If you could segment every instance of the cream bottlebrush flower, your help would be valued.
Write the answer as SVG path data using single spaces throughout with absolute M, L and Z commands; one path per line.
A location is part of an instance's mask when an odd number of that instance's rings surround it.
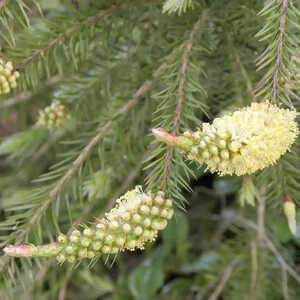
M 295 120 L 297 113 L 295 110 L 283 109 L 266 102 L 264 103 L 254 103 L 229 115 L 214 119 L 212 124 L 207 123 L 203 123 L 201 128 L 194 132 L 187 132 L 182 136 L 176 137 L 171 135 L 159 128 L 152 130 L 156 138 L 172 146 L 176 146 L 182 149 L 187 158 L 206 164 L 212 172 L 217 172 L 221 175 L 230 174 L 242 175 L 249 174 L 273 164 L 278 160 L 281 155 L 288 151 L 298 135 L 298 128 Z
M 56 256 L 59 262 L 69 261 L 74 262 L 83 258 L 93 258 L 102 254 L 114 254 L 127 249 L 132 251 L 136 249 L 143 249 L 145 244 L 155 240 L 159 230 L 163 230 L 167 225 L 168 221 L 173 215 L 172 201 L 165 198 L 163 192 L 151 193 L 144 193 L 139 185 L 135 189 L 128 192 L 117 200 L 116 206 L 101 219 L 97 221 L 93 228 L 86 227 L 81 233 L 79 230 L 73 230 L 70 236 L 60 235 L 55 243 L 39 246 L 30 245 L 8 246 L 3 250 L 7 255 L 19 257 L 28 257 L 33 256 L 45 257 Z
M 10 92 L 13 87 L 14 89 L 17 85 L 16 81 L 17 79 L 20 75 L 18 71 L 15 71 L 11 62 L 7 62 L 5 63 L 1 58 L 0 60 L 0 94 L 6 94 Z
M 39 118 L 37 122 L 37 125 L 51 129 L 58 127 L 62 125 L 71 118 L 71 117 L 65 105 L 61 104 L 62 103 L 58 100 L 54 100 L 51 105 L 45 108 L 39 112 Z

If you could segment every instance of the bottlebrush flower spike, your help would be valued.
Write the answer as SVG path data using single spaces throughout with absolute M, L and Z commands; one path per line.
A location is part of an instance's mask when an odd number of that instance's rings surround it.
M 39 118 L 36 125 L 41 126 L 50 129 L 58 127 L 62 125 L 68 120 L 71 118 L 71 117 L 67 110 L 66 106 L 62 104 L 59 100 L 56 100 L 52 102 L 52 104 L 39 112 Z
M 11 89 L 16 87 L 17 85 L 16 81 L 19 76 L 20 76 L 19 72 L 14 70 L 12 63 L 10 62 L 5 63 L 1 58 L 0 60 L 0 94 L 5 94 L 9 93 Z
M 18 257 L 48 257 L 55 256 L 59 262 L 69 261 L 74 262 L 83 258 L 93 258 L 102 254 L 114 254 L 127 249 L 133 251 L 137 249 L 144 249 L 144 244 L 155 240 L 159 230 L 163 230 L 167 226 L 168 220 L 172 218 L 174 211 L 172 207 L 172 201 L 164 198 L 164 193 L 160 191 L 155 194 L 151 192 L 147 193 L 143 192 L 139 185 L 135 189 L 128 192 L 117 200 L 116 206 L 101 219 L 96 222 L 95 226 L 91 228 L 86 227 L 82 232 L 76 229 L 72 231 L 71 236 L 59 235 L 56 243 L 38 246 L 30 245 L 14 245 L 5 247 L 4 252 L 8 255 Z
M 183 154 L 189 159 L 198 161 L 200 163 L 206 163 L 211 172 L 217 172 L 221 175 L 230 174 L 242 175 L 249 174 L 273 164 L 288 150 L 295 140 L 299 131 L 295 120 L 297 113 L 295 110 L 283 109 L 266 102 L 264 103 L 253 103 L 248 107 L 243 108 L 229 115 L 214 119 L 212 124 L 207 123 L 203 123 L 201 128 L 194 132 L 185 132 L 183 136 L 173 136 L 162 129 L 158 128 L 152 130 L 155 137 L 171 146 L 177 147 L 181 149 Z

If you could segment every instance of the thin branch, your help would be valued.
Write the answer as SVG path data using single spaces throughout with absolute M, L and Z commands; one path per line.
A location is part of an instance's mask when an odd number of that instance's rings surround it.
M 295 272 L 293 268 L 289 265 L 281 255 L 272 242 L 266 235 L 264 237 L 266 244 L 271 251 L 274 255 L 281 266 L 283 266 L 292 277 L 299 283 L 300 283 L 300 275 Z M 237 216 L 235 216 L 234 219 L 235 220 L 245 226 L 253 229 L 257 231 L 259 230 L 257 225 L 251 221 L 250 221 L 239 215 Z
M 257 215 L 258 233 L 258 240 L 259 242 L 263 242 L 264 241 L 265 233 L 264 217 L 265 215 L 265 195 L 264 197 L 265 192 L 265 188 L 263 187 L 260 192 L 260 196 L 257 211 Z
M 253 295 L 252 293 L 254 293 L 254 297 L 250 297 L 254 299 L 255 299 L 255 295 L 257 283 L 258 264 L 257 251 L 257 242 L 253 240 L 251 243 L 251 263 L 252 267 L 251 278 L 251 283 L 250 294 Z
M 300 275 L 296 272 L 294 270 L 285 260 L 281 255 L 267 235 L 265 233 L 264 237 L 266 244 L 276 258 L 280 265 L 284 267 L 289 274 L 300 284 Z M 227 215 L 225 214 L 221 216 L 219 215 L 212 215 L 208 218 L 213 221 L 218 221 L 221 219 L 228 219 L 232 220 L 232 222 L 238 223 L 243 226 L 246 227 L 250 228 L 258 232 L 259 229 L 257 225 L 253 222 L 245 218 L 241 215 Z
M 186 48 L 183 55 L 183 63 L 181 67 L 180 77 L 178 91 L 178 97 L 176 109 L 176 113 L 175 117 L 173 121 L 173 130 L 171 134 L 176 135 L 178 131 L 180 123 L 182 111 L 182 107 L 184 99 L 184 90 L 186 82 L 187 73 L 188 67 L 190 60 L 190 55 L 194 42 L 196 33 L 200 26 L 202 18 L 200 18 L 195 24 L 189 36 L 189 38 L 186 44 Z M 162 181 L 162 190 L 166 192 L 168 179 L 170 173 L 171 163 L 173 155 L 174 148 L 170 147 L 167 152 L 164 167 L 164 173 Z
M 134 94 L 131 100 L 130 100 L 122 107 L 117 111 L 111 120 L 110 120 L 100 129 L 98 133 L 81 152 L 80 154 L 73 163 L 72 166 L 65 174 L 57 183 L 54 188 L 50 192 L 49 197 L 37 210 L 30 219 L 26 228 L 22 230 L 19 236 L 16 240 L 15 244 L 17 245 L 23 242 L 27 234 L 31 231 L 33 227 L 38 221 L 41 216 L 46 210 L 53 201 L 55 200 L 64 184 L 73 176 L 81 165 L 87 158 L 90 152 L 94 146 L 98 144 L 108 131 L 112 128 L 116 121 L 119 117 L 127 114 L 135 105 L 138 101 L 140 97 L 146 93 L 150 88 L 156 79 L 164 72 L 167 67 L 169 62 L 173 60 L 176 56 L 172 52 L 161 65 L 153 72 L 151 80 L 146 80 L 138 90 Z M 0 262 L 0 272 L 4 270 L 4 268 L 10 260 L 10 256 L 4 256 Z
M 225 270 L 223 274 L 219 284 L 213 293 L 208 299 L 209 300 L 217 300 L 218 298 L 221 294 L 224 289 L 226 284 L 230 278 L 233 270 L 242 260 L 241 258 L 235 258 Z
M 71 268 L 70 267 L 66 274 L 63 282 L 58 294 L 58 300 L 64 300 L 66 299 L 67 287 L 71 276 L 73 272 L 72 273 L 73 269 Z
M 288 88 L 287 88 L 286 92 L 289 94 L 298 101 L 300 101 L 300 97 Z
M 43 85 L 36 90 L 32 91 L 25 91 L 17 95 L 2 102 L 0 102 L 0 109 L 3 108 L 7 108 L 12 106 L 26 101 L 31 98 L 34 94 L 39 92 L 45 88 L 52 86 L 59 82 L 62 78 L 61 76 L 53 76 Z
M 279 42 L 277 48 L 277 53 L 276 66 L 273 78 L 273 95 L 274 101 L 277 105 L 278 103 L 278 92 L 280 77 L 279 79 L 280 75 L 281 66 L 283 58 L 283 48 L 285 35 L 286 23 L 287 8 L 288 4 L 288 0 L 282 0 L 282 3 L 280 21 Z
M 30 56 L 26 57 L 16 68 L 17 70 L 21 70 L 22 69 L 35 58 L 44 55 L 45 52 L 52 48 L 56 45 L 71 37 L 73 33 L 79 31 L 84 27 L 96 22 L 97 21 L 101 18 L 105 16 L 110 15 L 122 9 L 125 9 L 130 7 L 133 6 L 133 3 L 126 3 L 119 6 L 113 6 L 113 7 L 106 10 L 103 10 L 94 16 L 88 18 L 80 24 L 74 26 L 70 28 L 56 38 L 51 41 L 48 45 L 44 47 L 39 49 Z
M 277 259 L 281 266 L 285 268 L 288 273 L 300 284 L 300 275 L 296 273 L 292 267 L 287 263 L 276 248 L 269 238 L 265 238 L 267 245 Z
M 288 282 L 287 271 L 284 267 L 284 266 L 281 265 L 282 284 L 282 288 L 284 300 L 289 300 L 290 298 L 289 299 L 288 286 Z

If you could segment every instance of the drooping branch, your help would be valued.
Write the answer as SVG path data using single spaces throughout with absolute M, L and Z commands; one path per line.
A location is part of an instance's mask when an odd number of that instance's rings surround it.
M 47 209 L 51 203 L 55 200 L 62 188 L 65 183 L 75 174 L 78 169 L 87 158 L 92 150 L 109 131 L 120 117 L 126 115 L 137 103 L 140 97 L 146 93 L 151 87 L 155 80 L 162 75 L 165 70 L 170 62 L 174 60 L 176 57 L 174 53 L 171 53 L 161 65 L 153 72 L 151 80 L 146 80 L 141 86 L 134 94 L 132 98 L 122 107 L 115 113 L 112 119 L 106 122 L 104 126 L 100 129 L 98 133 L 81 152 L 74 162 L 73 162 L 72 166 L 58 182 L 50 192 L 49 197 L 36 211 L 30 219 L 26 228 L 22 230 L 19 236 L 16 240 L 15 244 L 17 245 L 23 242 L 26 236 L 32 229 L 41 216 Z M 4 270 L 4 268 L 11 258 L 7 256 L 0 260 L 0 272 Z
M 190 56 L 195 39 L 195 35 L 201 24 L 202 18 L 200 18 L 195 24 L 189 36 L 189 38 L 186 44 L 185 50 L 183 56 L 183 63 L 181 67 L 179 83 L 178 92 L 178 97 L 175 117 L 173 121 L 173 129 L 172 134 L 175 135 L 177 134 L 179 129 L 182 112 L 182 108 L 184 99 L 184 90 L 186 82 L 188 67 L 190 60 Z M 168 179 L 170 172 L 171 165 L 173 154 L 174 148 L 170 147 L 167 152 L 164 167 L 164 173 L 162 181 L 162 190 L 166 192 Z
M 232 261 L 229 265 L 225 270 L 223 274 L 219 284 L 213 293 L 208 299 L 209 300 L 214 300 L 218 299 L 224 289 L 226 284 L 230 278 L 234 268 L 240 263 L 241 263 L 241 258 L 236 258 L 232 260 Z
M 106 10 L 103 10 L 94 16 L 89 17 L 84 21 L 83 22 L 68 29 L 62 34 L 48 43 L 48 45 L 35 51 L 33 54 L 27 57 L 17 66 L 16 67 L 17 71 L 22 69 L 29 63 L 34 59 L 43 55 L 50 49 L 57 45 L 58 44 L 71 37 L 73 33 L 80 31 L 83 27 L 88 26 L 96 22 L 101 18 L 112 14 L 120 10 L 125 9 L 131 7 L 136 3 L 125 3 L 119 6 L 114 6 Z

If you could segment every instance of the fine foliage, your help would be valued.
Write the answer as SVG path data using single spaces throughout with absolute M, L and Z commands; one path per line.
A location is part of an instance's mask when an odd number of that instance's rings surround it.
M 295 0 L 211 0 L 138 0 L 134 1 L 108 0 L 1 0 L 0 5 L 1 31 L 0 92 L 0 299 L 107 299 L 118 300 L 185 299 L 276 299 L 298 299 L 300 294 L 300 269 L 298 252 L 300 248 L 300 196 L 300 138 L 298 134 L 298 124 L 300 105 L 300 2 Z

